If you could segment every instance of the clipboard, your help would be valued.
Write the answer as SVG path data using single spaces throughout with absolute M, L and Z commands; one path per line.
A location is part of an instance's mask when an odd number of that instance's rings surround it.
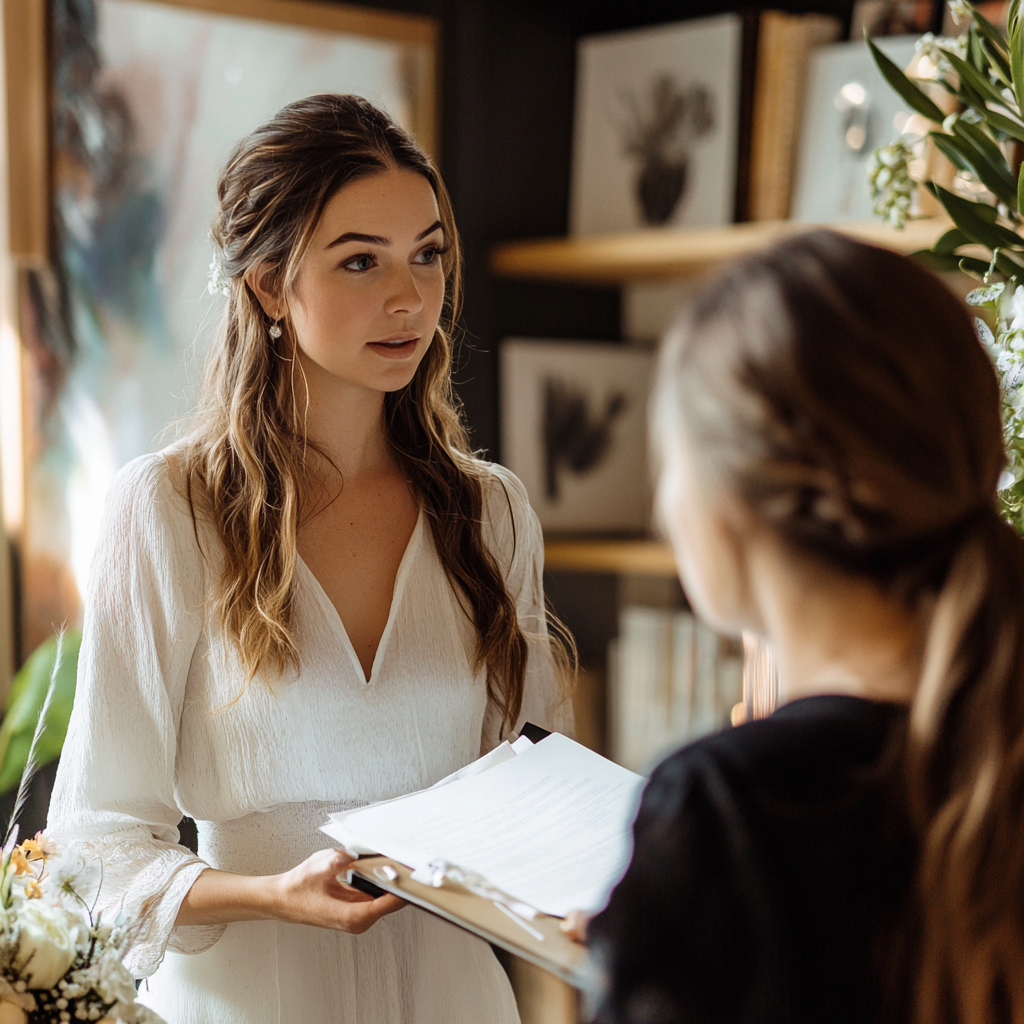
M 502 911 L 490 900 L 458 887 L 436 888 L 413 880 L 409 868 L 389 858 L 374 856 L 360 858 L 348 870 L 348 880 L 364 890 L 367 884 L 398 896 L 412 904 L 476 935 L 497 946 L 554 974 L 575 988 L 583 987 L 588 957 L 586 948 L 568 937 L 560 928 L 560 919 L 539 913 L 532 921 L 521 920 Z M 394 881 L 382 879 L 374 870 L 384 866 L 391 867 L 398 876 Z

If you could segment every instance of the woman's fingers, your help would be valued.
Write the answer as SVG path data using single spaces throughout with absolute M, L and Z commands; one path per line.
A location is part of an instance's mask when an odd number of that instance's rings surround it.
M 361 934 L 367 930 L 381 918 L 402 908 L 407 905 L 405 901 L 391 894 L 358 902 L 346 902 L 339 910 L 339 929 L 354 934 Z
M 574 940 L 581 943 L 586 942 L 586 934 L 589 921 L 589 915 L 582 911 L 578 910 L 573 910 L 568 913 L 560 926 L 561 930 Z

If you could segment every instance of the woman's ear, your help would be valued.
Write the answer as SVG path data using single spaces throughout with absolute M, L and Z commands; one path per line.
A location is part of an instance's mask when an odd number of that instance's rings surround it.
M 248 270 L 243 277 L 244 281 L 256 297 L 267 316 L 271 319 L 276 321 L 282 319 L 285 313 L 284 303 L 275 290 L 271 287 L 277 267 L 267 263 L 260 263 Z

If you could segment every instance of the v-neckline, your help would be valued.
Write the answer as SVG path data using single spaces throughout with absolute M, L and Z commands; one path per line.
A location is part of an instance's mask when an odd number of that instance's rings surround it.
M 333 620 L 335 628 L 348 655 L 358 678 L 364 686 L 371 686 L 377 678 L 392 630 L 412 560 L 418 547 L 423 527 L 423 511 L 420 507 L 413 530 L 405 549 L 396 574 L 387 621 L 377 645 L 369 676 L 367 677 L 340 614 L 317 577 L 305 562 L 301 555 L 296 552 L 297 562 L 305 572 L 322 607 L 329 620 Z

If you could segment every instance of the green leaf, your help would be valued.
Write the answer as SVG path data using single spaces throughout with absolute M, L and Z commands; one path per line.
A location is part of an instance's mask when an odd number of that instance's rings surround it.
M 941 152 L 959 169 L 964 171 L 973 172 L 974 168 L 963 152 L 963 144 L 952 136 L 941 132 L 930 132 L 929 136 Z
M 1011 0 L 1009 16 L 1009 57 L 1011 69 L 1011 74 L 1019 113 L 1024 116 L 1024 48 L 1021 36 L 1022 30 L 1020 6 L 1019 0 Z
M 938 252 L 931 250 L 922 250 L 910 254 L 912 258 L 931 270 L 941 273 L 946 272 L 954 272 L 960 269 L 960 264 L 964 258 L 952 253 Z
M 1024 278 L 1024 266 L 1015 260 L 1004 250 L 999 250 L 995 255 L 995 264 L 997 268 L 1004 276 L 1017 280 Z
M 967 58 L 970 63 L 980 74 L 985 75 L 987 72 L 987 61 L 980 45 L 980 37 L 975 24 L 972 24 L 968 31 Z
M 980 112 L 990 127 L 1003 133 L 1019 141 L 1024 141 L 1024 124 L 1017 120 L 1003 115 L 986 107 Z
M 983 282 L 989 270 L 989 264 L 985 261 L 969 257 L 965 257 L 959 260 L 958 269 L 969 276 Z
M 1017 193 L 1018 197 L 1017 202 L 1017 210 L 1019 211 L 1024 210 L 1024 163 L 1022 163 L 1018 179 Z
M 968 5 L 975 24 L 980 34 L 1002 55 L 1007 54 L 1008 46 L 1006 36 L 972 5 Z
M 1015 207 L 1017 190 L 1016 185 L 1005 165 L 993 165 L 968 133 L 952 136 L 936 132 L 928 134 L 935 143 L 938 149 L 961 170 L 972 172 L 996 197 L 1000 201 L 1011 207 Z M 972 128 L 977 126 L 966 126 Z
M 924 92 L 907 77 L 905 73 L 878 48 L 871 39 L 867 39 L 867 44 L 880 72 L 889 84 L 917 113 L 937 123 L 941 123 L 944 118 L 943 112 Z
M 0 728 L 0 793 L 6 792 L 17 785 L 25 769 L 31 740 L 49 685 L 57 649 L 57 638 L 50 638 L 32 653 L 13 680 L 7 710 Z M 37 761 L 40 766 L 50 763 L 59 756 L 66 734 L 74 700 L 78 657 L 81 644 L 81 633 L 69 630 L 64 636 L 62 662 L 56 678 L 55 689 L 47 716 L 45 728 L 37 748 Z
M 950 254 L 954 253 L 956 248 L 963 245 L 970 244 L 970 239 L 961 231 L 957 228 L 951 228 L 942 235 L 936 242 L 931 250 L 924 250 L 933 252 L 937 254 Z
M 980 44 L 990 64 L 1005 86 L 1012 88 L 1012 81 L 1009 63 L 1004 54 L 1000 51 L 987 40 L 983 39 Z
M 974 167 L 975 172 L 984 185 L 1001 201 L 1011 208 L 1015 206 L 1017 198 L 1017 184 L 1002 152 L 991 138 L 978 126 L 958 119 L 953 126 L 954 134 L 968 146 L 965 154 Z
M 991 82 L 985 74 L 979 71 L 971 64 L 965 61 L 951 51 L 942 49 L 943 54 L 960 77 L 962 86 L 967 86 L 986 101 L 1005 105 L 1005 101 L 1000 92 Z
M 1024 246 L 1024 238 L 989 219 L 996 212 L 990 204 L 976 203 L 964 199 L 935 184 L 934 193 L 949 214 L 955 225 L 973 241 L 992 249 L 1007 247 Z

